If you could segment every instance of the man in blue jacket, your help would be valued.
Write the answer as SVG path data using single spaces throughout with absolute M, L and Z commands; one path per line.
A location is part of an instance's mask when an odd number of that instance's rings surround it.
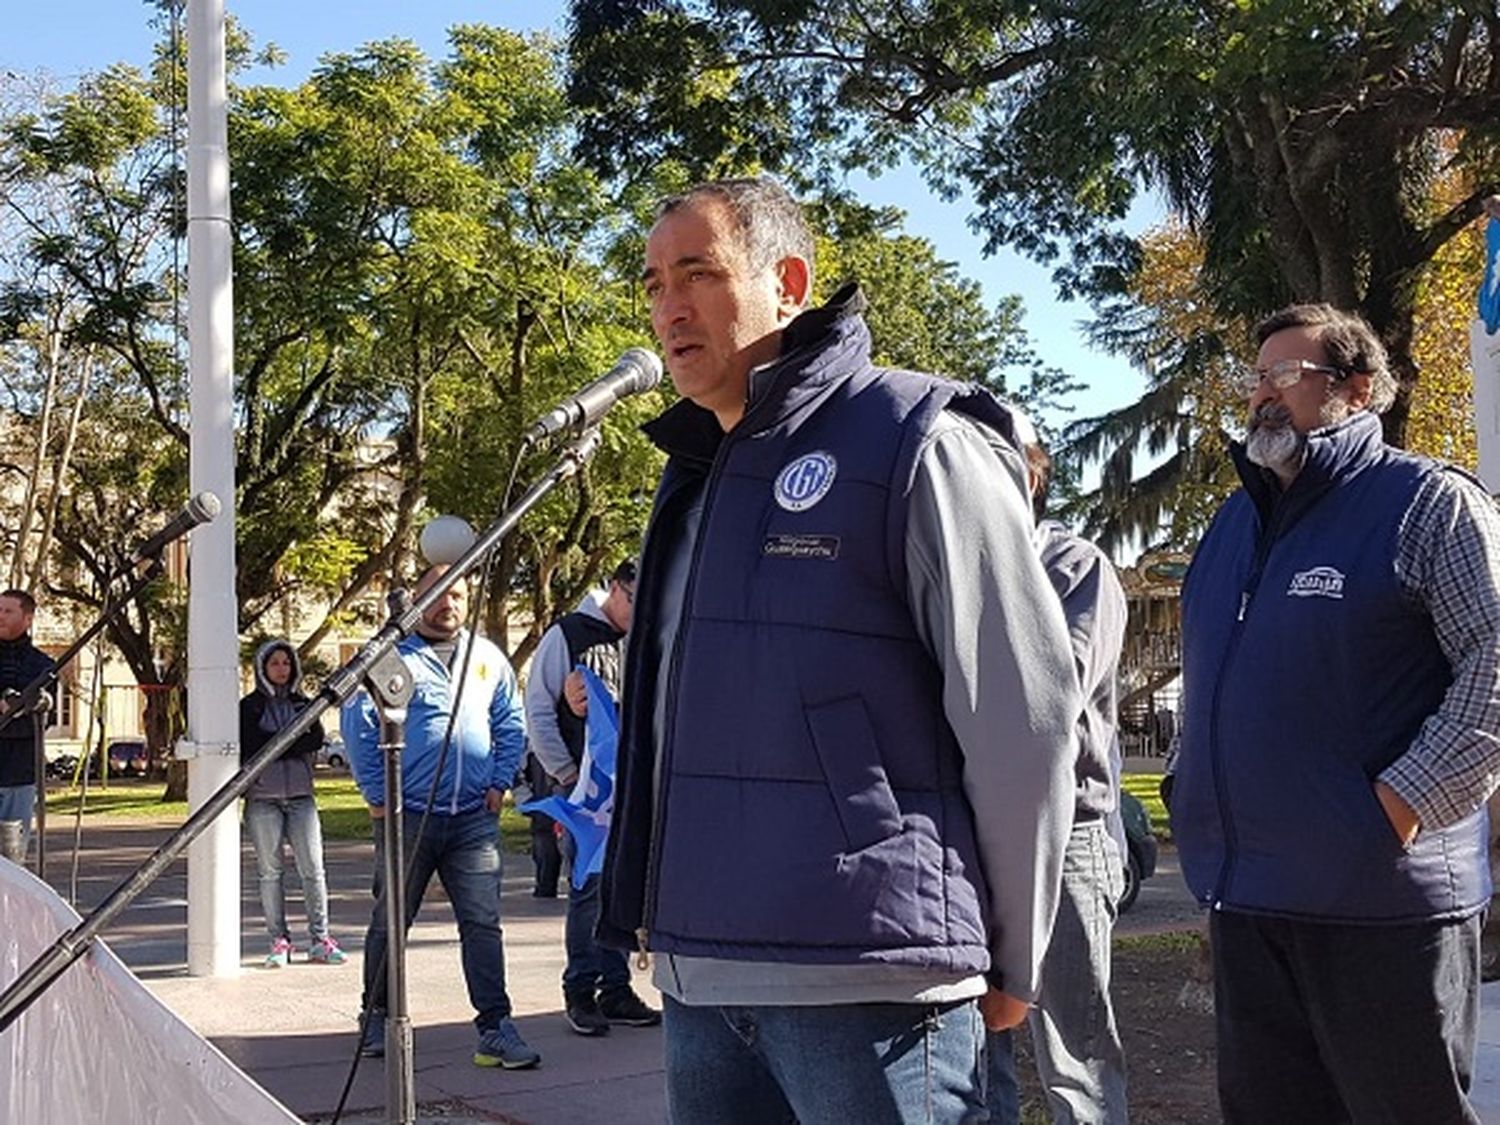
M 1231 449 L 1244 487 L 1227 501 L 1196 552 L 1183 592 L 1183 715 L 1170 814 L 1186 881 L 1211 914 L 1221 1104 L 1227 1122 L 1475 1122 L 1467 1096 L 1477 1042 L 1480 916 L 1490 900 L 1485 803 L 1500 774 L 1500 518 L 1484 488 L 1460 472 L 1385 445 L 1379 415 L 1395 396 L 1384 347 L 1364 320 L 1323 304 L 1284 309 L 1258 326 L 1259 357 L 1247 377 L 1249 436 Z
M 525 745 L 524 717 L 516 676 L 496 645 L 463 629 L 468 590 L 461 580 L 428 608 L 415 634 L 397 647 L 415 682 L 408 709 L 403 760 L 403 843 L 409 874 L 406 890 L 407 926 L 415 916 L 433 874 L 437 872 L 451 902 L 459 929 L 463 970 L 480 1033 L 474 1063 L 515 1069 L 536 1066 L 541 1056 L 523 1041 L 510 1016 L 499 915 L 501 860 L 498 820 L 503 794 L 517 770 Z M 376 1058 L 384 1053 L 386 919 L 381 885 L 383 866 L 384 765 L 379 748 L 379 721 L 372 701 L 363 691 L 346 705 L 340 721 L 357 783 L 371 810 L 376 848 L 376 903 L 364 945 L 364 1055 Z M 415 585 L 419 597 L 449 568 L 435 565 Z
M 681 400 L 647 429 L 669 456 L 643 546 L 627 655 L 615 810 L 602 884 L 600 936 L 614 945 L 655 953 L 654 982 L 663 993 L 668 1110 L 673 1122 L 961 1121 L 983 1115 L 984 1022 L 1010 1027 L 1025 1017 L 1057 905 L 1062 857 L 1072 820 L 1074 729 L 1082 704 L 1061 609 L 1032 545 L 1024 469 L 1010 413 L 986 392 L 943 379 L 874 367 L 860 292 L 850 285 L 811 311 L 812 240 L 797 203 L 773 180 L 706 183 L 664 204 L 647 241 L 644 280 L 652 321 Z

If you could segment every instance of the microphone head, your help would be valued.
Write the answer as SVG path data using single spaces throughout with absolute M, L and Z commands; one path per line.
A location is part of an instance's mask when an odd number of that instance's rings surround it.
M 632 347 L 622 354 L 620 364 L 632 366 L 634 373 L 632 393 L 639 393 L 652 389 L 660 383 L 663 375 L 663 364 L 658 355 L 644 347 Z
M 459 559 L 476 540 L 476 533 L 467 521 L 454 515 L 440 515 L 432 519 L 424 526 L 419 539 L 419 550 L 429 565 L 442 565 L 451 564 Z
M 192 497 L 188 504 L 188 509 L 197 524 L 211 521 L 219 515 L 222 509 L 222 505 L 218 497 L 211 491 L 204 490 Z

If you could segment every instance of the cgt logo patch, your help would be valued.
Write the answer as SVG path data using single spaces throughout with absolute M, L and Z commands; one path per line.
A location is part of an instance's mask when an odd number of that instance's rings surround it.
M 800 512 L 811 508 L 825 496 L 835 479 L 837 464 L 833 455 L 823 450 L 800 456 L 787 464 L 777 476 L 774 485 L 774 495 L 779 506 L 790 512 Z
M 1345 575 L 1335 568 L 1328 566 L 1320 566 L 1294 574 L 1287 591 L 1287 595 L 1293 597 L 1323 597 L 1342 600 L 1345 580 Z

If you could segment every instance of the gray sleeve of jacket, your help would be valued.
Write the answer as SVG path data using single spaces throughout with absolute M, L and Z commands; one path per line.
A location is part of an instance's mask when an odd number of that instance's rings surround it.
M 561 734 L 556 712 L 556 702 L 562 695 L 564 683 L 569 671 L 567 644 L 560 627 L 554 624 L 544 634 L 531 660 L 524 696 L 524 704 L 530 751 L 550 776 L 565 784 L 577 779 L 577 769 Z
M 1115 677 L 1123 644 L 1128 615 L 1126 595 L 1107 556 L 1095 545 L 1075 535 L 1057 536 L 1043 552 L 1043 563 L 1062 603 L 1083 690 L 1089 697 L 1107 687 Z M 1106 717 L 1113 726 L 1113 715 Z
M 909 502 L 906 554 L 910 598 L 918 631 L 943 671 L 945 714 L 964 756 L 964 790 L 974 813 L 982 866 L 990 897 L 991 982 L 1014 997 L 1033 1000 L 1058 903 L 1063 855 L 1073 818 L 1075 741 L 1082 700 L 1062 608 L 1033 545 L 1029 503 L 1016 482 L 1025 477 L 1018 452 L 968 420 L 950 414 L 939 421 L 920 457 Z

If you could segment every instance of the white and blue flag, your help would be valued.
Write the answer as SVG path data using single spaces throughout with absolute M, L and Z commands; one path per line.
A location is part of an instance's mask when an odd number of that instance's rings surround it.
M 1478 296 L 1479 314 L 1488 334 L 1493 334 L 1500 330 L 1500 220 L 1492 218 L 1486 223 L 1485 272 Z
M 572 836 L 576 846 L 571 879 L 574 888 L 581 888 L 588 877 L 601 872 L 613 809 L 615 772 L 618 740 L 618 719 L 616 705 L 603 681 L 591 669 L 579 664 L 587 690 L 586 740 L 577 783 L 568 796 L 556 795 L 530 801 L 518 807 L 522 813 L 542 813 L 561 823 Z

